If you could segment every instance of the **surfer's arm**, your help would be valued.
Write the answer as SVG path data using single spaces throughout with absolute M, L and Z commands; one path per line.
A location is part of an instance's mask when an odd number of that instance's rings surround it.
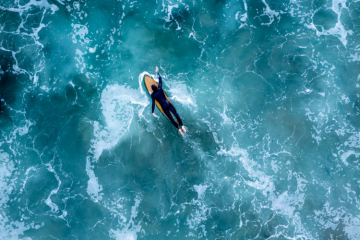
M 158 71 L 157 73 L 159 80 L 158 88 L 161 89 L 162 89 L 162 79 Z
M 152 112 L 154 115 L 155 101 L 155 100 L 153 96 L 152 98 Z

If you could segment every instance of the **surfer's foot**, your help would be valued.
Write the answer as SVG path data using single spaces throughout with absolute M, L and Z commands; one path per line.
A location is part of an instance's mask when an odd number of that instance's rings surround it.
M 185 127 L 186 126 L 182 126 L 182 129 L 185 134 L 187 131 Z
M 184 134 L 180 128 L 178 130 L 181 135 L 183 135 Z
M 156 72 L 159 72 L 159 70 L 157 66 L 156 67 Z

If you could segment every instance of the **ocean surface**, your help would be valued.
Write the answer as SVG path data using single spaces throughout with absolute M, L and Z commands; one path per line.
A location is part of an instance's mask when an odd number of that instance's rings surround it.
M 360 0 L 350 0 L 101 0 L 0 0 L 0 239 L 116 239 L 120 240 L 151 239 L 295 239 L 360 239 Z M 151 101 L 143 86 L 143 75 L 155 75 L 156 65 L 160 70 L 165 88 L 189 132 L 183 137 L 156 108 L 157 119 L 151 115 Z

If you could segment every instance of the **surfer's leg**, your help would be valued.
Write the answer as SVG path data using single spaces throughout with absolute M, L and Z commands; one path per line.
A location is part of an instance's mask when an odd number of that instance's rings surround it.
M 173 106 L 170 104 L 169 109 L 175 116 L 177 118 L 179 125 L 184 133 L 188 132 L 187 131 L 185 127 L 182 122 L 180 117 Z M 179 130 L 181 134 L 181 130 L 179 128 Z
M 173 106 L 170 105 L 169 108 L 170 111 L 174 114 L 176 118 L 179 123 L 180 126 L 183 126 L 183 124 L 180 117 Z
M 173 118 L 169 111 L 169 107 L 168 106 L 164 106 L 163 109 L 163 110 L 165 114 L 176 128 L 179 129 L 179 126 L 178 125 Z

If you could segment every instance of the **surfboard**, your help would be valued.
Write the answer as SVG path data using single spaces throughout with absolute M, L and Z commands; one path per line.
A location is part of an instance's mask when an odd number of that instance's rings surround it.
M 152 92 L 151 86 L 154 85 L 158 87 L 158 84 L 154 79 L 147 75 L 145 75 L 143 81 L 149 95 L 150 97 Z M 155 102 L 155 103 L 157 107 L 168 120 L 170 121 L 170 120 L 166 115 L 163 110 L 160 104 L 156 99 Z M 176 109 L 175 108 L 165 92 L 164 90 L 164 93 L 167 99 L 174 109 Z M 176 122 L 179 124 L 177 121 Z

